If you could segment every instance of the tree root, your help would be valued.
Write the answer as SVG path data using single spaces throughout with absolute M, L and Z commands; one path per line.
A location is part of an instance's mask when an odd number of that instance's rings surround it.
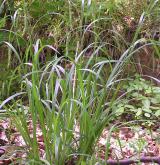
M 154 157 L 146 157 L 144 156 L 142 157 L 138 160 L 130 159 L 116 160 L 107 160 L 107 165 L 127 165 L 135 163 L 144 162 L 142 163 L 147 163 L 151 162 L 155 163 L 160 164 L 160 156 Z

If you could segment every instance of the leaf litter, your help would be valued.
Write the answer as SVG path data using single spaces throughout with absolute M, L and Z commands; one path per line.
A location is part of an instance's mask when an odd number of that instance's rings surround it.
M 158 131 L 158 127 L 156 130 L 152 131 L 146 128 L 139 126 L 133 126 L 131 127 L 123 126 L 114 130 L 110 136 L 109 128 L 105 128 L 102 133 L 96 144 L 95 149 L 95 153 L 96 157 L 105 160 L 106 156 L 110 159 L 115 160 L 119 160 L 128 158 L 137 159 L 142 156 L 149 156 L 151 157 L 160 155 L 160 131 Z M 20 164 L 24 161 L 27 157 L 28 150 L 24 140 L 20 134 L 16 129 L 16 128 L 11 125 L 11 121 L 9 119 L 0 120 L 0 165 L 7 165 L 11 163 L 17 162 L 18 160 L 22 160 Z M 42 132 L 38 123 L 37 124 L 37 139 L 39 147 L 40 154 L 42 158 L 45 158 L 45 149 Z M 74 135 L 76 140 L 80 138 L 79 130 L 79 126 L 75 126 Z M 28 121 L 28 125 L 31 138 L 33 132 L 32 121 Z M 107 146 L 109 146 L 108 155 L 106 155 Z M 154 163 L 144 163 L 147 165 L 151 165 Z

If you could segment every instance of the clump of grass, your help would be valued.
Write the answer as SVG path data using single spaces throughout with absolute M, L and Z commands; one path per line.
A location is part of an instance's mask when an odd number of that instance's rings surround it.
M 74 61 L 68 61 L 72 67 L 68 71 L 58 64 L 63 60 L 64 61 L 63 57 L 57 58 L 50 62 L 40 71 L 37 63 L 39 52 L 38 50 L 34 55 L 34 61 L 32 64 L 31 80 L 30 81 L 26 75 L 25 81 L 29 103 L 29 112 L 31 116 L 33 124 L 33 140 L 31 140 L 27 126 L 26 128 L 28 117 L 22 112 L 12 116 L 16 125 L 21 133 L 31 151 L 30 157 L 36 160 L 40 160 L 40 154 L 39 156 L 36 134 L 37 120 L 40 124 L 44 140 L 46 154 L 45 158 L 49 163 L 64 164 L 66 160 L 70 159 L 70 157 L 75 156 L 80 161 L 84 160 L 91 156 L 93 152 L 94 146 L 103 129 L 108 122 L 110 117 L 106 115 L 109 112 L 105 111 L 105 107 L 107 92 L 107 88 L 101 77 L 100 71 L 98 75 L 93 69 L 87 67 L 94 58 L 90 59 L 84 67 L 82 64 L 81 59 L 82 53 L 76 56 Z M 78 139 L 75 139 L 75 127 L 79 125 Z
M 19 109 L 19 101 L 15 102 L 10 111 L 11 118 L 23 137 L 29 150 L 29 158 L 39 162 L 42 158 L 40 156 L 38 143 L 36 133 L 37 123 L 39 123 L 41 128 L 44 141 L 45 151 L 44 159 L 51 164 L 64 164 L 67 160 L 74 159 L 81 162 L 91 158 L 94 152 L 94 147 L 103 130 L 110 122 L 115 117 L 111 110 L 112 102 L 114 102 L 116 98 L 116 91 L 118 91 L 120 82 L 119 75 L 123 69 L 127 59 L 132 55 L 132 47 L 127 50 L 122 56 L 119 61 L 115 61 L 105 60 L 97 57 L 97 54 L 103 45 L 97 47 L 90 58 L 84 62 L 84 56 L 86 49 L 79 53 L 77 51 L 74 59 L 68 60 L 64 57 L 55 57 L 40 69 L 39 60 L 40 53 L 45 46 L 40 46 L 40 40 L 38 40 L 35 45 L 34 49 L 33 60 L 29 65 L 32 71 L 24 76 L 24 81 L 21 83 L 25 84 L 23 89 L 27 94 L 25 100 L 28 100 L 28 113 L 25 113 L 22 100 L 20 101 L 21 111 Z M 104 68 L 110 66 L 112 61 L 117 63 L 111 70 L 111 74 L 105 80 L 102 78 L 103 74 Z M 30 117 L 33 124 L 33 137 L 31 137 L 27 123 Z M 70 65 L 69 69 L 66 68 L 67 65 L 60 65 L 62 62 Z M 115 92 L 112 99 L 110 99 L 110 93 Z M 14 96 L 4 102 L 3 102 L 2 106 L 8 102 Z M 55 48 L 48 46 L 57 53 L 59 52 Z M 13 109 L 17 109 L 17 113 L 12 113 Z M 76 127 L 78 128 L 78 132 L 74 132 Z M 78 44 L 76 49 L 78 51 Z M 77 137 L 75 139 L 75 133 Z

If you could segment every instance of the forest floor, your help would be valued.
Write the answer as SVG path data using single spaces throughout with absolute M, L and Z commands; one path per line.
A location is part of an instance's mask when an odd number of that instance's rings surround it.
M 137 159 L 144 156 L 153 157 L 158 157 L 160 154 L 160 131 L 157 130 L 160 124 L 159 121 L 153 131 L 139 125 L 126 126 L 122 125 L 115 130 L 111 134 L 108 127 L 104 129 L 100 138 L 99 139 L 95 148 L 95 152 L 97 156 L 104 160 L 106 159 L 106 154 L 105 156 L 107 146 L 109 146 L 108 156 L 108 160 Z M 23 159 L 24 161 L 27 156 L 27 147 L 22 137 L 15 127 L 13 127 L 12 122 L 8 119 L 1 119 L 0 122 L 0 165 L 7 165 L 16 162 L 20 159 Z M 39 124 L 37 124 L 37 136 L 40 153 L 43 159 L 45 155 L 45 150 L 42 133 Z M 28 125 L 30 132 L 31 138 L 33 135 L 33 131 L 32 122 L 28 120 Z M 79 137 L 78 136 L 79 128 L 77 125 L 75 128 L 75 138 Z M 148 165 L 152 165 L 154 163 L 143 163 Z

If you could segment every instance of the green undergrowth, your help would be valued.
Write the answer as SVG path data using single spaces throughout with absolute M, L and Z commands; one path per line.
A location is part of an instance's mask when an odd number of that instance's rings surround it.
M 155 31 L 153 23 L 157 24 L 159 11 L 159 1 L 152 1 L 148 4 L 147 0 L 142 3 L 138 0 L 132 1 L 109 1 L 105 0 L 99 1 L 95 0 L 91 1 L 50 1 L 35 0 L 31 1 L 4 1 L 5 3 L 0 6 L 0 44 L 3 48 L 4 52 L 0 54 L 0 58 L 2 62 L 0 66 L 4 71 L 0 80 L 1 89 L 0 94 L 0 111 L 9 116 L 15 126 L 22 136 L 26 144 L 27 151 L 27 160 L 28 164 L 66 164 L 70 162 L 77 164 L 94 164 L 102 160 L 96 157 L 95 148 L 98 140 L 104 128 L 108 127 L 110 131 L 108 136 L 108 140 L 115 126 L 111 126 L 117 119 L 120 116 L 131 114 L 130 120 L 158 120 L 160 115 L 160 104 L 159 100 L 160 92 L 160 88 L 153 85 L 139 76 L 135 75 L 137 65 L 136 60 L 137 54 L 148 46 L 155 49 L 155 54 L 158 58 L 160 54 L 159 49 L 160 42 L 153 38 L 151 29 Z M 41 155 L 39 150 L 36 126 L 40 125 L 44 141 L 45 151 L 45 155 Z M 28 121 L 32 121 L 33 131 L 33 135 L 31 135 L 28 127 Z M 108 159 L 109 152 L 105 152 L 105 159 Z M 157 82 L 160 82 L 152 76 L 147 77 L 153 79 Z M 144 38 L 143 33 L 147 34 L 149 38 Z M 106 150 L 109 151 L 109 146 L 106 145 Z M 5 52 L 5 56 L 1 55 Z
M 150 82 L 145 80 L 138 75 L 133 79 L 133 78 L 129 81 L 127 83 L 123 88 L 123 93 L 117 100 L 117 102 L 115 102 L 112 108 L 112 112 L 113 110 L 117 116 L 121 116 L 122 114 L 127 116 L 128 115 L 130 116 L 129 120 L 149 120 L 149 124 L 153 124 L 155 123 L 151 121 L 154 121 L 159 120 L 160 114 L 160 87 L 156 86 Z
M 0 53 L 1 58 L 0 59 L 2 64 L 7 61 L 3 75 L 7 79 L 11 79 L 15 81 L 2 80 L 1 86 L 3 90 L 0 95 L 1 100 L 6 98 L 10 95 L 14 93 L 14 86 L 19 86 L 19 82 L 15 79 L 19 79 L 29 71 L 19 66 L 32 61 L 34 45 L 39 38 L 43 45 L 49 45 L 54 47 L 59 52 L 57 56 L 63 56 L 74 59 L 75 53 L 79 54 L 86 49 L 85 54 L 88 57 L 95 52 L 96 48 L 100 46 L 98 56 L 113 60 L 117 59 L 137 40 L 147 36 L 147 39 L 141 41 L 142 43 L 152 42 L 156 51 L 155 55 L 159 57 L 159 52 L 158 45 L 153 42 L 154 33 L 158 31 L 157 26 L 159 22 L 159 9 L 158 11 L 159 2 L 152 0 L 150 3 L 146 0 L 142 3 L 138 0 L 133 1 L 123 0 L 110 1 L 106 0 L 80 1 L 50 1 L 45 2 L 41 0 L 25 1 L 2 1 L 2 5 L 0 7 L 0 46 L 5 52 Z M 44 63 L 52 58 L 56 54 L 53 50 L 46 48 L 41 52 L 40 60 Z M 0 67 L 4 70 L 1 63 Z M 3 53 L 7 54 L 3 57 Z

